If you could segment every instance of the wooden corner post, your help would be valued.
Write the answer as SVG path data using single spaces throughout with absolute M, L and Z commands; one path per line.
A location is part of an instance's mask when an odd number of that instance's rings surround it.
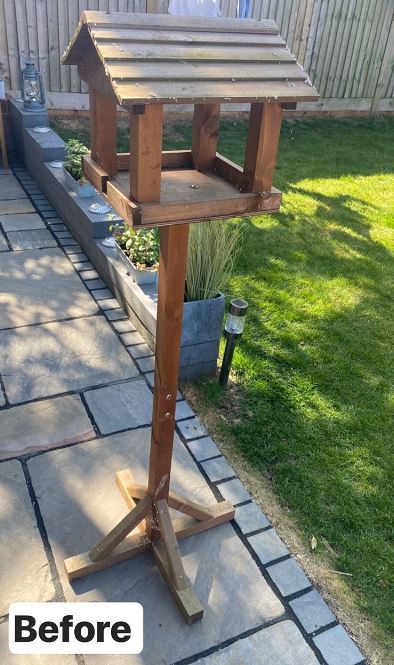
M 96 88 L 91 88 L 89 93 L 90 99 L 90 117 L 91 139 L 91 155 L 93 160 L 111 177 L 116 176 L 117 170 L 117 108 L 115 99 L 111 96 L 105 95 Z
M 267 192 L 271 190 L 277 155 L 282 117 L 282 106 L 278 103 L 271 102 L 267 103 L 251 103 L 248 133 L 244 164 L 243 191 L 250 192 Z
M 192 156 L 195 169 L 201 172 L 205 172 L 212 171 L 214 167 L 217 149 L 220 108 L 220 103 L 203 104 L 196 104 L 194 107 L 194 112 L 192 134 Z

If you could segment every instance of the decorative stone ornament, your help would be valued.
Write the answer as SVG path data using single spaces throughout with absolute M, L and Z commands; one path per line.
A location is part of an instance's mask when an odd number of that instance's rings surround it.
M 158 566 L 186 621 L 190 623 L 202 617 L 203 608 L 185 574 L 177 541 L 233 519 L 235 511 L 230 501 L 204 506 L 170 491 L 170 482 L 185 284 L 189 223 L 228 217 L 277 212 L 282 194 L 272 186 L 283 108 L 290 104 L 318 99 L 318 94 L 280 36 L 273 20 L 195 18 L 144 14 L 88 12 L 83 13 L 77 30 L 63 58 L 63 64 L 77 65 L 81 78 L 90 86 L 91 156 L 84 158 L 84 174 L 105 197 L 126 223 L 135 227 L 160 226 L 160 248 L 153 414 L 148 482 L 146 486 L 136 484 L 129 469 L 118 472 L 116 481 L 129 509 L 128 514 L 88 552 L 66 560 L 65 565 L 70 579 L 89 574 L 151 550 Z M 221 102 L 251 103 L 244 168 L 216 153 Z M 177 103 L 194 105 L 192 141 L 191 150 L 162 151 L 163 105 Z M 130 112 L 130 153 L 117 154 L 117 104 Z M 182 518 L 172 521 L 170 508 L 182 514 Z

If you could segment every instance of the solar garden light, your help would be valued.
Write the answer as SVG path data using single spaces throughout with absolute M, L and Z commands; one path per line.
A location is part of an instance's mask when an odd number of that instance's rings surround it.
M 40 72 L 36 70 L 34 61 L 30 60 L 25 60 L 25 68 L 21 73 L 20 83 L 21 93 L 21 97 L 24 104 L 24 108 L 30 111 L 35 111 L 37 112 L 42 111 L 45 101 L 45 96 L 42 78 Z
M 224 333 L 226 337 L 226 345 L 219 378 L 219 384 L 225 386 L 227 385 L 235 347 L 237 342 L 243 331 L 245 323 L 248 304 L 244 299 L 236 298 L 231 300 L 225 323 L 225 329 Z

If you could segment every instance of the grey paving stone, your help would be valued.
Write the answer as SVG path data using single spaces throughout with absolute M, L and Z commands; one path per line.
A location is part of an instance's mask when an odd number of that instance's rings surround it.
M 32 451 L 45 449 L 85 440 L 94 436 L 95 432 L 79 396 L 75 395 L 61 397 L 18 406 L 0 412 L 0 455 L 2 459 L 27 453 Z
M 0 232 L 0 252 L 5 252 L 9 251 L 9 248 L 5 238 L 1 231 Z
M 11 654 L 8 648 L 8 621 L 0 624 L 0 643 L 1 665 L 75 665 L 76 661 L 74 655 L 37 655 L 39 654 L 29 655 L 25 654 L 21 655 Z
M 5 397 L 1 388 L 0 386 L 0 407 L 3 407 L 5 404 Z
M 183 437 L 187 440 L 189 440 L 206 435 L 208 434 L 204 426 L 198 418 L 196 417 L 189 420 L 178 422 L 178 427 Z
M 1 522 L 0 555 L 1 559 L 0 574 L 0 616 L 8 613 L 10 603 L 15 602 L 47 601 L 54 599 L 55 591 L 52 582 L 48 563 L 37 526 L 36 520 L 21 465 L 18 461 L 14 460 L 0 464 L 0 488 Z
M 111 321 L 116 321 L 120 320 L 127 319 L 127 316 L 123 309 L 122 309 L 118 307 L 117 309 L 104 311 L 104 313 L 107 319 Z M 85 279 L 85 274 L 87 273 L 83 273 L 81 278 Z M 100 276 L 97 274 L 96 272 L 97 276 Z
M 154 387 L 154 371 L 152 371 L 145 374 L 145 378 L 148 382 L 151 387 Z M 176 399 L 178 400 L 182 400 L 183 398 L 183 396 L 179 390 L 177 390 L 177 394 Z M 137 363 L 138 365 L 138 361 L 136 361 Z
M 93 269 L 93 265 L 88 261 L 84 262 L 78 262 L 74 263 L 74 269 L 78 271 L 78 272 L 82 272 L 86 271 L 88 272 Z M 85 278 L 84 275 L 83 278 Z
M 66 237 L 67 238 L 58 238 L 59 243 L 64 247 L 77 247 L 79 246 L 77 241 L 71 237 L 70 238 Z
M 131 356 L 136 359 L 152 356 L 153 352 L 147 344 L 143 343 L 144 344 L 139 344 L 131 346 L 128 346 L 127 349 Z
M 311 584 L 304 572 L 297 562 L 292 558 L 273 565 L 267 568 L 268 573 L 278 588 L 281 594 L 285 597 L 301 590 L 308 588 Z
M 85 399 L 99 429 L 102 434 L 108 434 L 130 428 L 151 424 L 153 395 L 143 379 L 120 384 L 113 385 L 85 392 Z
M 298 619 L 307 633 L 311 633 L 323 627 L 336 620 L 336 617 L 316 590 L 313 590 L 290 602 L 290 606 L 291 606 Z
M 111 298 L 107 298 L 99 301 L 99 307 L 103 310 L 117 309 L 119 306 L 119 304 L 115 297 L 114 299 L 113 297 Z
M 223 456 L 219 458 L 213 459 L 202 463 L 202 466 L 208 477 L 212 482 L 214 482 L 235 476 L 236 474 L 233 468 L 227 461 Z
M 54 217 L 52 218 L 47 218 L 46 221 L 47 224 L 50 225 L 58 224 L 62 222 L 62 219 L 58 217 Z
M 114 297 L 112 293 L 109 289 L 105 288 L 101 288 L 103 289 L 96 289 L 91 291 L 92 296 L 97 300 L 102 300 Z
M 188 442 L 188 446 L 198 462 L 221 454 L 219 449 L 210 437 L 204 437 L 204 438 L 193 441 Z
M 324 658 L 328 665 L 356 665 L 361 662 L 364 658 L 361 652 L 342 626 L 339 625 L 328 630 L 313 638 L 314 642 Z
M 195 665 L 318 665 L 318 661 L 312 650 L 307 644 L 295 624 L 290 621 L 283 621 L 242 639 L 227 647 L 202 659 L 197 660 Z
M 264 565 L 289 554 L 288 550 L 273 528 L 263 532 L 249 537 L 248 540 L 261 562 Z
M 4 175 L 0 180 L 0 200 L 2 201 L 12 199 L 20 199 L 28 197 L 25 192 L 14 175 Z
M 233 479 L 220 484 L 217 486 L 220 492 L 224 499 L 231 501 L 234 505 L 250 500 L 250 496 L 243 484 L 239 479 Z
M 135 332 L 135 327 L 130 320 L 126 319 L 124 320 L 114 321 L 113 326 L 118 333 L 124 333 Z
M 57 212 L 54 210 L 50 210 L 52 211 L 42 211 L 41 214 L 43 218 L 53 218 L 57 217 Z
M 259 529 L 268 527 L 271 524 L 266 516 L 254 502 L 237 507 L 235 515 L 235 520 L 241 530 L 245 534 L 250 533 Z
M 136 359 L 136 361 L 137 365 L 142 373 L 149 372 L 153 370 L 154 370 L 155 364 L 155 360 L 154 356 L 147 356 L 149 357 L 144 357 Z
M 86 283 L 86 287 L 90 290 L 105 288 L 105 284 L 103 280 L 99 279 L 94 279 L 96 280 L 88 280 Z
M 96 270 L 92 269 L 93 270 L 84 270 L 80 272 L 80 275 L 83 281 L 88 281 L 92 279 L 97 279 L 100 277 Z
M 14 250 L 23 250 L 44 248 L 57 247 L 57 243 L 56 240 L 48 230 L 43 230 L 16 231 L 7 233 L 11 245 Z
M 144 344 L 145 340 L 139 332 L 134 329 L 134 330 L 121 333 L 121 338 L 123 342 L 126 346 L 129 346 L 137 344 Z M 153 354 L 151 350 L 148 355 Z M 129 320 L 128 323 L 132 326 Z
M 51 229 L 55 232 L 68 232 L 68 230 L 65 224 L 61 223 L 58 223 L 51 225 Z
M 53 226 L 51 228 L 58 239 L 71 239 L 73 238 L 71 234 L 66 230 L 67 231 L 60 231 L 56 230 Z
M 12 170 L 10 168 L 6 168 L 0 167 L 0 175 L 12 175 Z
M 183 400 L 176 403 L 176 420 L 180 420 L 192 417 L 195 415 L 192 408 L 190 406 L 186 401 L 187 400 Z
M 19 231 L 37 229 L 45 229 L 45 224 L 37 213 L 32 213 L 28 214 L 0 215 L 0 222 L 5 232 L 14 231 Z
M 134 601 L 143 603 L 145 636 L 162 635 L 164 639 L 146 639 L 143 655 L 111 657 L 110 664 L 145 665 L 172 663 L 214 646 L 272 619 L 283 617 L 283 607 L 264 579 L 249 553 L 230 525 L 226 524 L 181 541 L 180 548 L 187 575 L 205 609 L 204 620 L 194 624 L 192 629 L 185 624 L 150 554 L 146 554 L 69 584 L 64 573 L 63 558 L 89 549 L 128 512 L 114 481 L 116 470 L 130 467 L 136 483 L 146 484 L 151 431 L 147 428 L 106 437 L 77 446 L 56 450 L 30 460 L 28 465 L 67 600 L 92 601 Z M 185 494 L 193 500 L 211 504 L 214 500 L 212 493 L 186 449 L 175 437 L 171 484 L 172 490 Z M 93 656 L 87 664 L 108 664 L 108 656 Z
M 33 206 L 30 201 L 26 198 L 27 199 L 20 199 L 14 200 L 2 201 L 1 208 L 1 213 L 4 214 L 27 213 L 32 213 L 36 212 Z
M 0 264 L 0 281 L 2 286 L 0 298 L 0 328 L 7 328 L 54 320 L 94 314 L 98 311 L 97 305 L 86 290 L 69 262 L 59 248 L 43 250 L 28 250 L 21 252 L 10 252 L 2 256 Z
M 70 261 L 74 264 L 74 263 L 78 263 L 82 262 L 86 260 L 87 262 L 87 258 L 85 254 L 83 254 L 82 250 L 77 253 L 68 254 L 68 257 Z
M 8 398 L 11 404 L 17 403 L 73 390 L 78 390 L 103 383 L 136 377 L 138 373 L 129 356 L 117 337 L 103 317 L 95 316 L 84 318 L 0 331 L 0 371 Z

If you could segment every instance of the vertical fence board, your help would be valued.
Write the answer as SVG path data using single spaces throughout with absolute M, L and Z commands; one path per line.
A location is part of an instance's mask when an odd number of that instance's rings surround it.
M 9 52 L 5 19 L 4 6 L 4 0 L 0 0 L 0 77 L 4 78 L 5 82 L 7 88 L 11 87 L 10 82 Z
M 18 35 L 17 28 L 15 6 L 15 0 L 6 0 L 4 7 L 4 12 L 8 46 L 8 53 L 10 77 L 10 84 L 13 89 L 19 89 L 20 64 L 19 53 Z

